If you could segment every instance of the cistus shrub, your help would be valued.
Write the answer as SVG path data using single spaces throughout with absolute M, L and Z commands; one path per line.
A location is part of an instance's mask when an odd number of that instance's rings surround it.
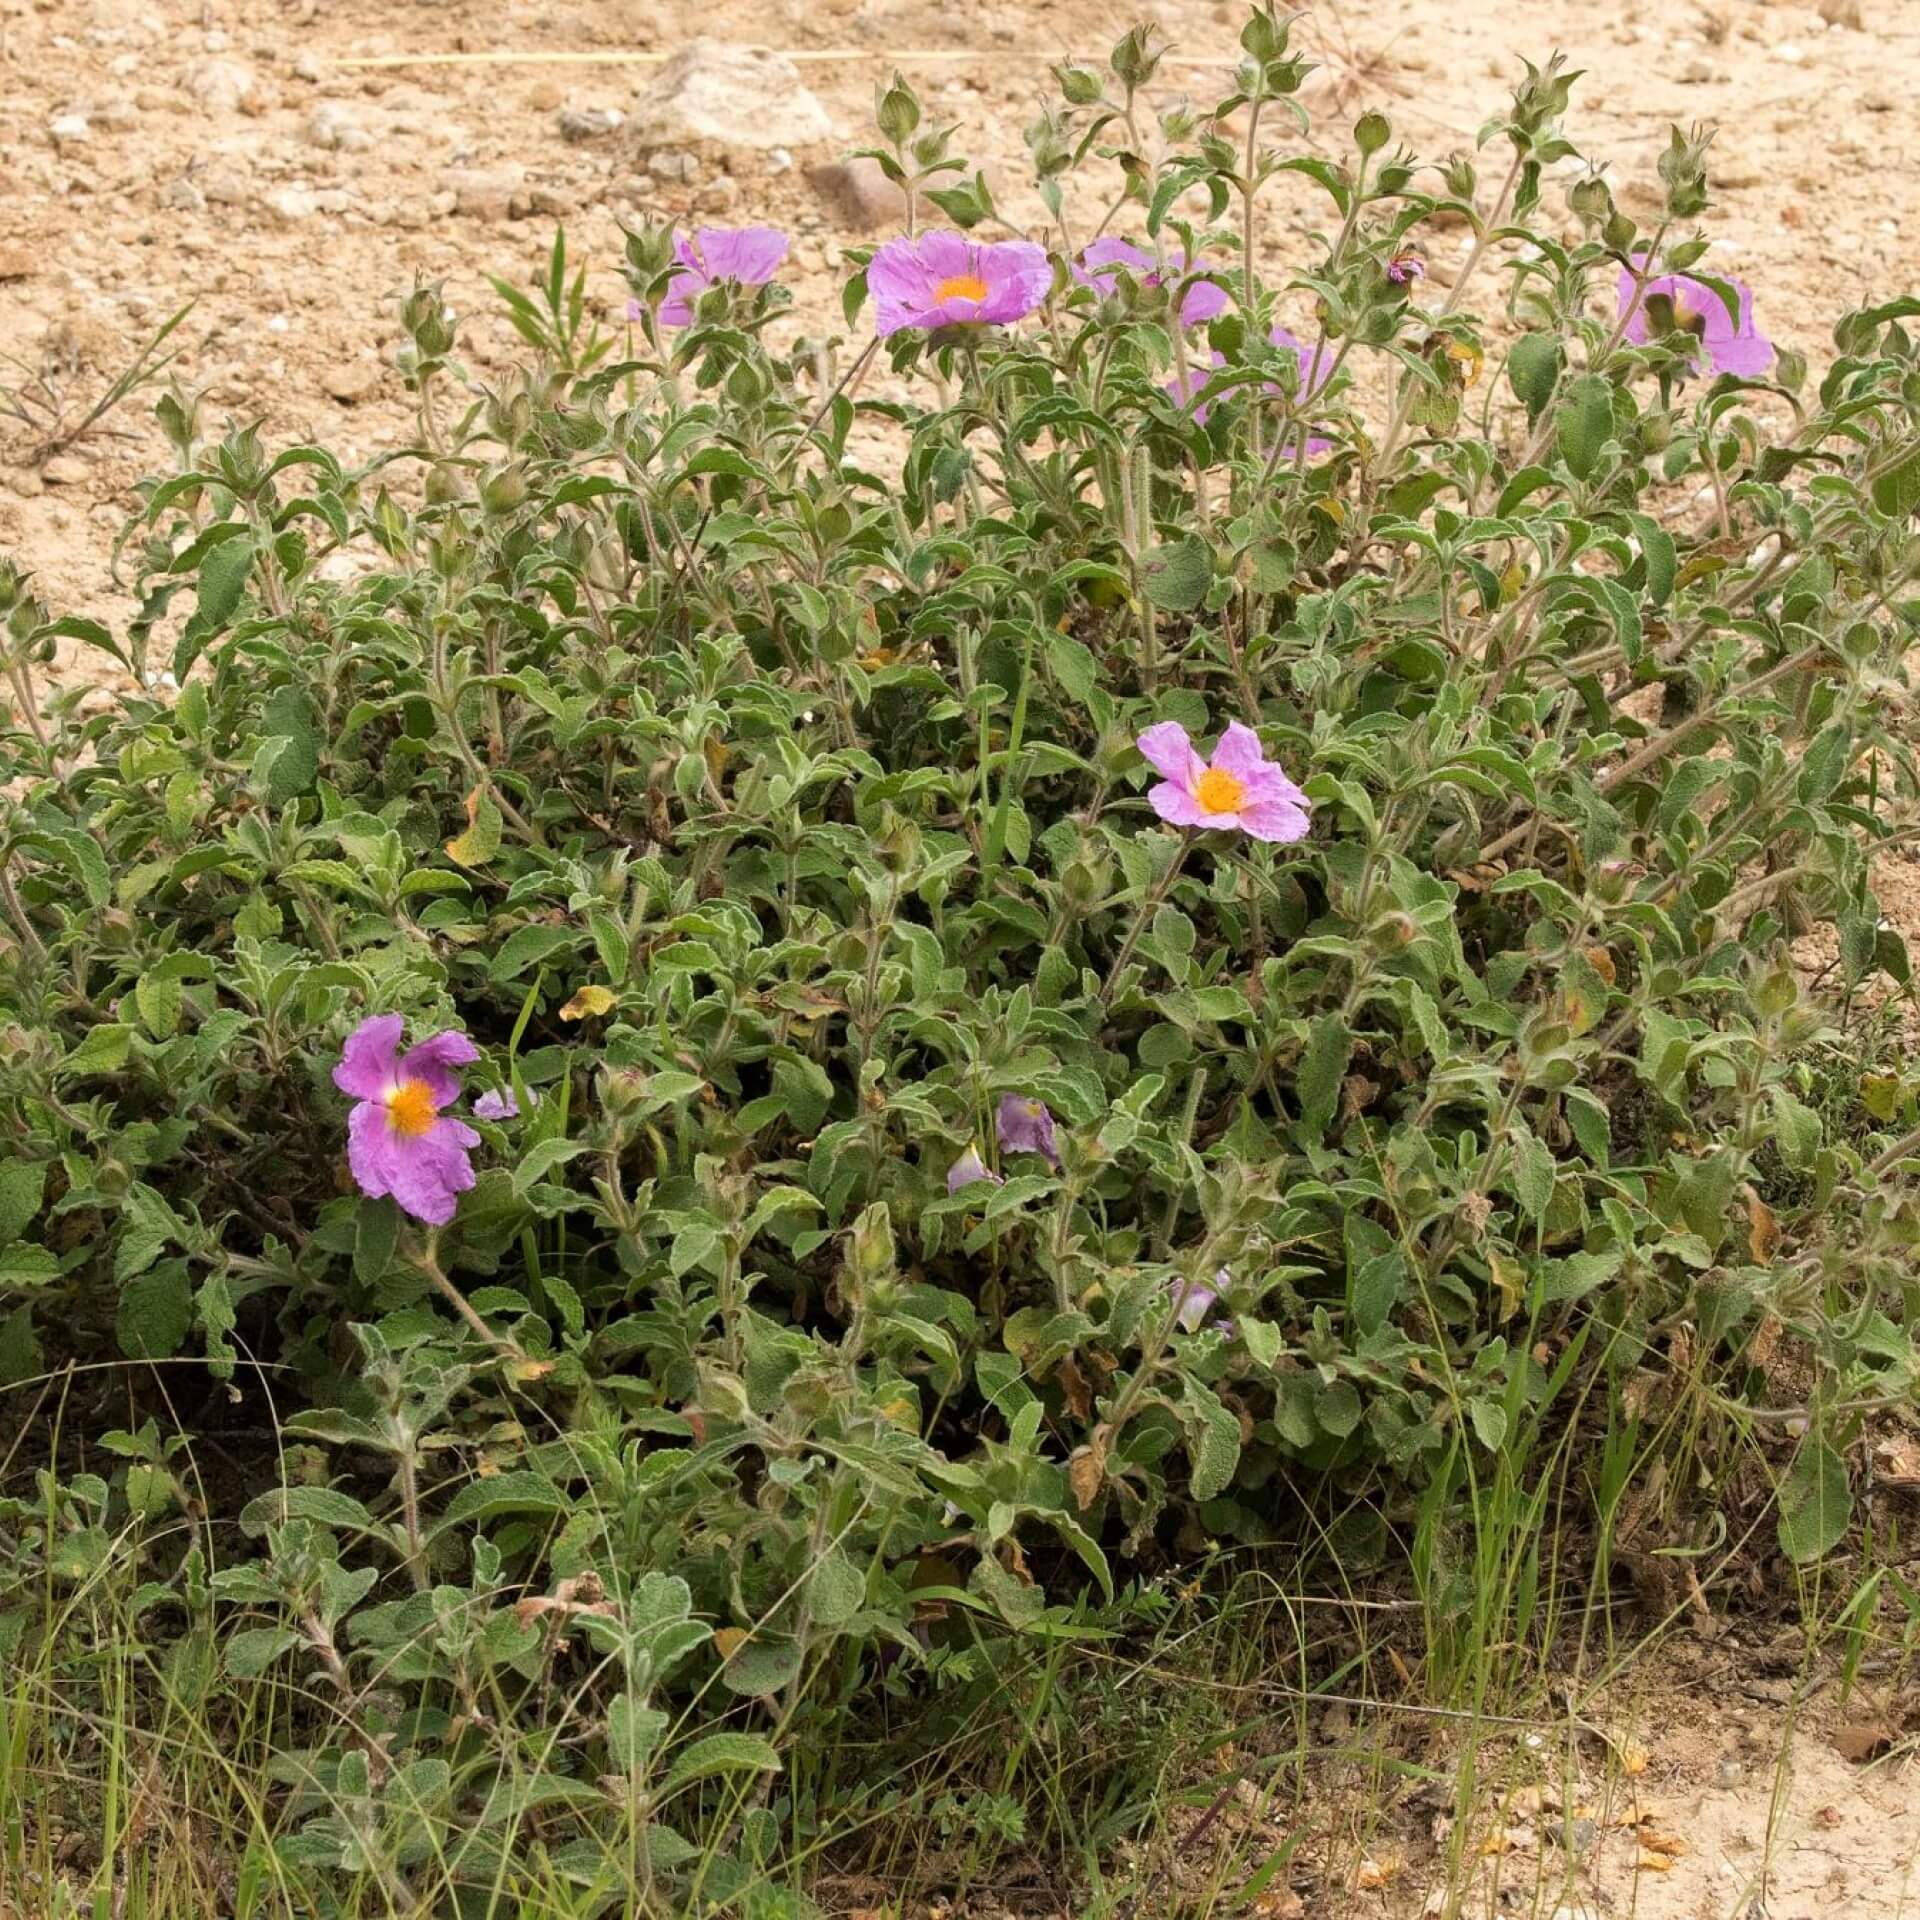
M 1557 1420 L 1707 1364 L 1728 1403 L 1768 1401 L 1755 1342 L 1803 1360 L 1778 1522 L 1789 1555 L 1817 1558 L 1846 1527 L 1850 1422 L 1914 1382 L 1916 1076 L 1861 1052 L 1866 1027 L 1913 1005 L 1907 950 L 1874 898 L 1875 849 L 1914 836 L 1920 375 L 1906 298 L 1813 326 L 1696 231 L 1711 186 L 1705 138 L 1675 131 L 1652 224 L 1630 220 L 1560 130 L 1572 75 L 1533 68 L 1472 156 L 1423 165 L 1369 112 L 1340 160 L 1291 145 L 1304 64 L 1263 9 L 1227 96 L 1199 110 L 1166 102 L 1147 33 L 1059 81 L 1028 135 L 1047 218 L 1019 232 L 900 79 L 881 93 L 879 164 L 906 189 L 912 227 L 853 263 L 842 342 L 795 337 L 774 231 L 633 234 L 625 322 L 601 331 L 565 256 L 511 305 L 527 364 L 491 388 L 462 367 L 458 319 L 424 286 L 401 315 L 419 433 L 364 468 L 163 402 L 178 469 L 148 484 L 124 549 L 141 601 L 124 633 L 53 617 L 18 568 L 4 577 L 12 707 L 0 749 L 0 1368 L 17 1383 L 78 1362 L 166 1362 L 170 1413 L 231 1397 L 281 1432 L 223 1553 L 129 1545 L 184 1489 L 164 1470 L 46 1484 L 59 1579 L 147 1551 L 152 1617 L 214 1635 L 232 1674 L 285 1673 L 332 1704 L 293 1724 L 283 1864 L 403 1892 L 429 1868 L 484 1886 L 534 1833 L 553 1872 L 682 1910 L 754 1882 L 784 1741 L 819 1691 L 900 1683 L 956 1614 L 1015 1631 L 1219 1541 L 1296 1539 L 1312 1513 L 1359 1565 L 1390 1561 L 1406 1511 Z M 112 653 L 145 687 L 100 713 L 34 679 L 61 634 Z M 1266 217 L 1283 197 L 1326 223 L 1271 270 Z M 1794 944 L 1824 935 L 1832 965 L 1812 992 Z M 726 1862 L 679 1837 L 718 1807 Z

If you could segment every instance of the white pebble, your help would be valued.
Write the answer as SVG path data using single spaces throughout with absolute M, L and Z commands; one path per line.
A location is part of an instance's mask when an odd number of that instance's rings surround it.
M 1796 43 L 1780 43 L 1773 51 L 1774 60 L 1784 64 L 1801 64 L 1805 59 L 1805 50 Z
M 86 116 L 78 113 L 69 113 L 58 116 L 50 123 L 49 134 L 53 141 L 59 145 L 83 142 L 90 137 L 90 126 Z
M 290 323 L 288 317 L 284 314 L 276 313 L 270 317 L 266 323 L 269 331 L 278 334 L 285 334 L 289 329 Z

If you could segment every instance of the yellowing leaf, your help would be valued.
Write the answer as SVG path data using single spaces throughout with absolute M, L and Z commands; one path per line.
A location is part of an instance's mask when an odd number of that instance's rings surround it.
M 1745 1194 L 1749 1226 L 1749 1252 L 1756 1265 L 1769 1265 L 1772 1261 L 1780 1243 L 1780 1232 L 1774 1213 L 1750 1186 Z
M 1644 1745 L 1630 1740 L 1620 1743 L 1618 1750 L 1623 1771 L 1630 1776 L 1637 1776 L 1645 1772 L 1650 1762 L 1650 1753 Z
M 559 1017 L 566 1021 L 577 1021 L 585 1018 L 603 1015 L 615 1006 L 615 994 L 603 985 L 594 984 L 580 988 L 559 1010 Z
M 747 1629 L 736 1627 L 727 1627 L 716 1630 L 713 1635 L 713 1642 L 723 1660 L 730 1659 L 751 1637 Z
M 499 809 L 483 786 L 477 786 L 465 796 L 469 828 L 465 832 L 446 843 L 447 854 L 463 866 L 476 867 L 490 862 L 499 849 L 504 824 Z

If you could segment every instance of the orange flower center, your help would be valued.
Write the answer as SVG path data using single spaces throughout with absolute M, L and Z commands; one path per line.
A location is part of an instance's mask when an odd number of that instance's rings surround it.
M 985 300 L 989 292 L 988 286 L 982 278 L 975 274 L 967 273 L 943 279 L 936 287 L 936 298 L 941 301 L 963 299 L 977 303 Z
M 1221 768 L 1210 768 L 1200 776 L 1194 791 L 1194 796 L 1202 808 L 1211 813 L 1222 814 L 1237 812 L 1244 806 L 1247 795 L 1244 783 L 1231 773 Z
M 415 1079 L 402 1082 L 388 1094 L 386 1102 L 390 1129 L 395 1134 L 409 1138 L 419 1138 L 430 1131 L 438 1115 L 432 1090 L 425 1081 Z

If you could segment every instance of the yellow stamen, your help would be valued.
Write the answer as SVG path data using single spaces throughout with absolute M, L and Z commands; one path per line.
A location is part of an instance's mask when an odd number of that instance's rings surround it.
M 403 1137 L 418 1138 L 431 1131 L 437 1117 L 437 1108 L 431 1088 L 423 1080 L 413 1079 L 401 1083 L 388 1094 L 386 1101 L 390 1131 Z
M 984 280 L 977 275 L 969 273 L 950 277 L 939 282 L 935 291 L 937 300 L 965 299 L 977 303 L 983 301 L 988 297 L 989 289 Z
M 1202 774 L 1194 789 L 1194 797 L 1203 809 L 1214 814 L 1236 813 L 1244 806 L 1247 795 L 1243 782 L 1226 770 L 1214 767 Z

